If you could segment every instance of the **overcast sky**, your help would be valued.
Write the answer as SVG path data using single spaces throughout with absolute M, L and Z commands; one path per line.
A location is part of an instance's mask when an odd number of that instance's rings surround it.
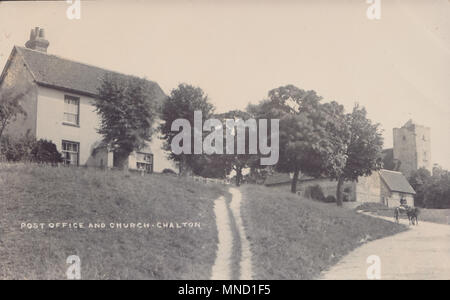
M 49 53 L 121 72 L 145 77 L 158 82 L 167 94 L 181 82 L 198 85 L 207 93 L 219 112 L 234 109 L 244 109 L 249 102 L 256 103 L 265 97 L 270 89 L 287 84 L 293 84 L 304 89 L 315 89 L 326 101 L 335 100 L 345 105 L 349 111 L 356 101 L 366 107 L 372 120 L 381 123 L 385 138 L 385 147 L 392 147 L 392 128 L 401 126 L 411 118 L 418 123 L 431 127 L 432 137 L 432 161 L 450 169 L 450 16 L 450 0 L 411 0 L 405 1 L 381 0 L 381 20 L 369 20 L 365 14 L 369 5 L 365 0 L 279 1 L 186 1 L 182 0 L 160 1 L 143 0 L 139 1 L 93 1 L 81 2 L 81 20 L 69 20 L 65 14 L 69 5 L 65 1 L 43 2 L 5 2 L 0 4 L 0 69 L 4 66 L 14 44 L 24 46 L 29 37 L 30 29 L 39 26 L 45 28 L 47 38 L 50 42 Z

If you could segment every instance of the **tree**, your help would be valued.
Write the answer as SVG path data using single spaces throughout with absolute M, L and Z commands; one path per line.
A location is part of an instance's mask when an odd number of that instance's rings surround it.
M 383 139 L 379 130 L 379 124 L 373 124 L 367 117 L 366 109 L 356 104 L 352 112 L 348 114 L 345 119 L 349 132 L 337 137 L 345 144 L 345 154 L 346 158 L 344 167 L 341 170 L 337 169 L 329 173 L 331 177 L 337 180 L 336 202 L 338 206 L 342 206 L 342 186 L 345 181 L 357 181 L 359 176 L 368 176 L 375 170 L 380 169 L 381 165 L 381 153 L 383 145 Z
M 178 87 L 172 90 L 170 95 L 165 101 L 162 106 L 162 121 L 163 121 L 159 127 L 161 133 L 161 137 L 164 141 L 164 149 L 169 152 L 168 158 L 177 162 L 179 167 L 179 175 L 186 175 L 193 166 L 197 158 L 201 156 L 200 154 L 194 154 L 194 128 L 194 111 L 201 111 L 203 118 L 209 118 L 212 114 L 214 110 L 214 106 L 210 103 L 208 98 L 201 88 L 186 84 L 180 84 Z M 191 133 L 191 152 L 178 154 L 173 153 L 171 146 L 173 138 L 179 133 L 172 130 L 172 123 L 178 119 L 185 119 L 190 123 L 192 132 Z
M 428 208 L 445 209 L 450 208 L 450 173 L 446 172 L 440 176 L 432 176 L 429 183 L 425 185 L 424 194 L 424 207 Z
M 0 90 L 0 139 L 2 138 L 4 131 L 9 124 L 16 119 L 18 115 L 26 116 L 27 114 L 26 112 L 20 104 L 20 100 L 29 92 L 29 89 L 21 89 L 15 90 L 12 88 L 5 88 Z
M 306 91 L 298 88 L 292 85 L 288 85 L 274 89 L 269 92 L 268 99 L 263 101 L 258 105 L 249 105 L 247 110 L 259 118 L 280 118 L 280 155 L 276 170 L 283 172 L 293 172 L 293 178 L 291 184 L 291 192 L 296 194 L 297 183 L 299 178 L 300 172 L 310 176 L 318 177 L 326 173 L 331 167 L 332 163 L 342 162 L 339 140 L 335 141 L 328 130 L 330 123 L 335 123 L 333 117 L 331 108 L 344 110 L 336 103 L 325 106 L 319 102 L 323 99 L 313 91 Z
M 233 133 L 234 145 L 233 154 L 226 153 L 226 141 L 224 138 L 224 150 L 222 156 L 221 154 L 219 160 L 222 164 L 222 168 L 229 174 L 232 169 L 236 172 L 236 185 L 240 186 L 243 176 L 243 170 L 252 166 L 259 160 L 259 154 L 250 153 L 250 136 L 251 128 L 245 127 L 239 128 L 235 127 L 233 128 L 228 128 Z M 216 115 L 214 117 L 221 120 L 224 128 L 227 129 L 226 120 L 232 120 L 235 122 L 245 122 L 253 118 L 250 114 L 246 112 L 238 110 L 234 110 L 222 114 Z M 242 133 L 245 134 L 245 145 L 243 153 L 239 153 L 238 148 L 238 131 L 242 129 Z M 256 131 L 251 134 L 257 134 L 257 121 L 254 123 Z
M 411 173 L 409 178 L 409 182 L 416 192 L 414 199 L 416 204 L 414 205 L 429 208 L 450 208 L 450 173 L 436 164 L 433 170 L 433 176 L 426 168 L 421 168 Z
M 151 141 L 152 133 L 152 129 L 157 113 L 157 102 L 151 87 L 145 79 L 128 76 L 122 76 L 118 74 L 108 74 L 103 78 L 99 91 L 99 96 L 95 101 L 96 111 L 101 116 L 101 123 L 98 131 L 103 137 L 104 142 L 110 146 L 114 152 L 114 166 L 121 168 L 126 168 L 126 162 L 128 157 L 133 151 L 142 149 L 147 142 Z
M 421 168 L 417 170 L 412 172 L 408 180 L 411 185 L 417 194 L 414 197 L 414 202 L 415 206 L 424 206 L 424 198 L 426 190 L 427 185 L 431 182 L 431 174 L 428 170 L 424 168 Z

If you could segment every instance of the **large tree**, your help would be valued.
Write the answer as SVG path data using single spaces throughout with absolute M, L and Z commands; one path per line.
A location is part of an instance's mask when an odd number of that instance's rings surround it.
M 258 129 L 256 120 L 253 120 L 252 115 L 246 112 L 238 110 L 235 110 L 220 114 L 213 116 L 221 121 L 224 129 L 233 133 L 231 137 L 233 140 L 233 153 L 226 153 L 227 144 L 226 135 L 224 135 L 224 148 L 223 153 L 219 159 L 223 164 L 223 168 L 228 171 L 228 175 L 232 169 L 236 174 L 236 185 L 240 187 L 243 177 L 243 170 L 252 167 L 259 159 L 258 153 L 251 153 L 250 148 L 250 140 L 253 138 L 257 143 L 257 136 L 256 136 Z M 228 128 L 227 120 L 234 121 L 234 128 Z M 243 142 L 245 142 L 241 151 L 239 151 L 239 143 Z M 245 136 L 241 140 L 239 134 L 244 134 Z M 244 125 L 252 126 L 253 123 L 254 128 L 249 127 Z M 249 119 L 251 123 L 245 124 Z M 255 149 L 257 151 L 257 144 Z
M 122 76 L 118 74 L 108 74 L 102 79 L 102 83 L 99 89 L 99 96 L 96 100 L 95 104 L 97 113 L 101 116 L 101 123 L 98 131 L 103 137 L 104 142 L 112 148 L 114 153 L 114 166 L 121 168 L 127 168 L 126 162 L 131 153 L 144 147 L 147 142 L 151 141 L 152 135 L 152 128 L 157 115 L 157 101 L 152 90 L 152 86 L 144 79 L 128 76 Z
M 295 193 L 300 173 L 316 177 L 326 174 L 332 168 L 340 168 L 342 163 L 342 145 L 339 140 L 333 139 L 330 124 L 337 124 L 334 118 L 334 112 L 343 111 L 342 107 L 335 103 L 325 106 L 320 103 L 322 98 L 313 91 L 306 91 L 291 85 L 287 85 L 269 91 L 269 97 L 258 105 L 249 105 L 247 110 L 259 118 L 280 118 L 280 154 L 279 161 L 276 167 L 278 171 L 293 173 L 293 178 L 291 184 L 291 192 Z
M 357 181 L 360 176 L 368 176 L 375 170 L 380 169 L 382 162 L 381 153 L 383 145 L 383 139 L 379 128 L 379 124 L 374 124 L 367 117 L 366 109 L 356 104 L 352 112 L 347 114 L 345 120 L 348 132 L 344 132 L 340 135 L 336 135 L 336 138 L 341 140 L 345 145 L 345 163 L 342 169 L 338 168 L 329 172 L 330 177 L 335 178 L 337 181 L 336 199 L 338 207 L 342 205 L 342 187 L 345 181 Z
M 195 167 L 196 160 L 200 158 L 201 154 L 194 154 L 195 135 L 194 132 L 195 127 L 194 120 L 194 111 L 201 111 L 203 119 L 210 118 L 214 110 L 214 106 L 210 102 L 207 96 L 201 88 L 186 84 L 180 84 L 178 87 L 172 90 L 170 95 L 165 101 L 162 106 L 162 122 L 159 128 L 161 133 L 161 137 L 164 141 L 164 149 L 169 152 L 169 159 L 173 160 L 178 163 L 180 175 L 185 175 Z M 172 139 L 180 133 L 172 130 L 172 123 L 178 119 L 183 119 L 189 122 L 191 129 L 191 149 L 190 153 L 175 154 L 172 150 Z

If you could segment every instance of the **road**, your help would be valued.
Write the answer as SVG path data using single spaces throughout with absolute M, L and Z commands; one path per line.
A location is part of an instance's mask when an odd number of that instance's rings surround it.
M 356 249 L 340 260 L 337 265 L 333 266 L 330 270 L 322 273 L 320 279 L 330 280 L 335 279 L 342 280 L 353 279 L 357 280 L 372 279 L 380 279 L 384 280 L 397 279 L 420 280 L 443 279 L 450 280 L 450 225 L 445 225 L 426 222 L 420 222 L 418 226 L 410 226 L 410 230 L 389 237 L 369 242 Z M 378 265 L 376 261 L 367 258 L 375 256 L 379 257 L 379 274 L 376 270 Z M 392 221 L 392 218 L 379 217 L 387 220 Z M 402 223 L 407 224 L 408 220 L 401 220 Z M 370 270 L 369 275 L 368 279 L 368 269 Z

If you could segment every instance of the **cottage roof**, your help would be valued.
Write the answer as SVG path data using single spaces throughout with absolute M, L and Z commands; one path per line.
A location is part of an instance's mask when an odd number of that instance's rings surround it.
M 44 52 L 30 49 L 24 47 L 14 46 L 13 53 L 16 51 L 23 57 L 26 66 L 32 75 L 35 82 L 40 85 L 53 88 L 81 94 L 93 97 L 96 97 L 103 77 L 108 74 L 114 74 L 117 76 L 121 76 L 125 79 L 133 76 L 123 74 L 86 64 L 77 62 L 54 55 L 48 54 Z M 150 90 L 154 95 L 155 99 L 159 103 L 166 97 L 159 85 L 155 82 L 146 80 Z
M 385 184 L 386 184 L 390 191 L 397 192 L 412 194 L 415 194 L 415 192 L 405 177 L 402 173 L 388 170 L 383 169 L 379 171 L 382 179 Z

